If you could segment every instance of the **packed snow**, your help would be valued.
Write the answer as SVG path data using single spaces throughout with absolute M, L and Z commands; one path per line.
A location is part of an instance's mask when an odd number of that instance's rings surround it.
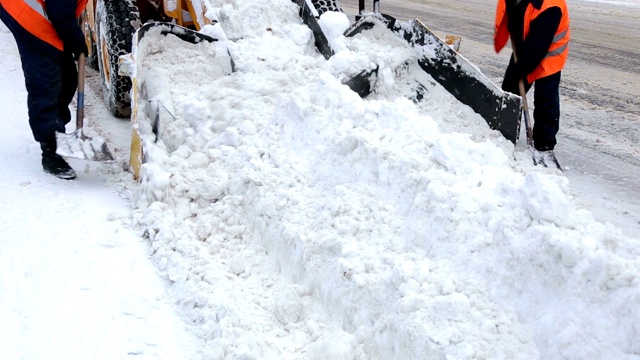
M 485 121 L 414 66 L 417 53 L 393 35 L 375 29 L 347 39 L 341 35 L 350 24 L 345 14 L 327 13 L 320 20 L 337 55 L 327 60 L 314 49 L 312 32 L 299 20 L 297 6 L 288 0 L 216 1 L 209 15 L 220 22 L 202 30 L 222 41 L 191 44 L 150 31 L 137 49 L 137 74 L 141 88 L 137 121 L 144 138 L 146 162 L 138 185 L 125 170 L 127 153 L 121 149 L 116 164 L 74 162 L 80 178 L 70 183 L 40 172 L 38 145 L 30 140 L 25 106 L 14 110 L 10 104 L 24 103 L 25 93 L 3 85 L 2 102 L 12 110 L 10 132 L 2 135 L 3 191 L 1 227 L 5 236 L 0 253 L 0 358 L 81 358 L 126 358 L 295 359 L 640 359 L 640 242 L 609 223 L 601 223 L 572 199 L 568 178 L 557 170 L 531 166 L 526 154 L 486 126 Z M 362 99 L 341 82 L 373 64 L 380 66 L 374 94 Z M 83 294 L 92 289 L 117 305 L 92 307 L 80 328 L 58 332 L 82 314 Z M 3 56 L 2 83 L 19 82 L 19 61 L 15 49 Z M 423 101 L 415 101 L 414 77 L 419 76 L 428 90 Z M 98 343 L 113 332 L 125 338 L 109 349 Z M 3 49 L 14 45 L 6 28 L 0 27 Z M 86 343 L 81 336 L 103 326 L 107 328 Z M 131 314 L 137 327 L 111 320 Z M 48 347 L 51 331 L 66 347 Z M 34 279 L 30 271 L 46 272 Z

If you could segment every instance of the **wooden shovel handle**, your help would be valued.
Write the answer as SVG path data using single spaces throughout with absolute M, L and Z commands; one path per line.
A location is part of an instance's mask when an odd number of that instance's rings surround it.
M 76 129 L 83 129 L 84 109 L 84 94 L 85 66 L 86 58 L 84 53 L 80 53 L 78 59 L 77 63 L 78 73 L 77 96 L 76 126 Z M 80 17 L 80 21 L 79 25 L 84 35 L 85 27 L 85 18 L 86 14 L 84 12 Z
M 84 90 L 85 68 L 85 53 L 80 53 L 78 60 L 78 74 L 77 97 L 76 125 L 76 129 L 83 129 L 84 107 Z
M 518 83 L 519 93 L 523 100 L 524 115 L 525 123 L 526 130 L 527 142 L 529 146 L 533 146 L 533 127 L 531 126 L 531 122 L 529 116 L 528 104 L 526 94 L 524 83 L 524 79 L 520 79 Z M 518 62 L 515 46 L 513 39 L 511 39 L 512 50 L 514 59 L 514 63 Z

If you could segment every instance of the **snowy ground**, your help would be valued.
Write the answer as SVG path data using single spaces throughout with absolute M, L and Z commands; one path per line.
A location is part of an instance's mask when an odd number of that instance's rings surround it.
M 156 269 L 148 260 L 149 247 L 127 223 L 131 209 L 126 200 L 135 188 L 132 177 L 118 165 L 107 166 L 72 160 L 72 164 L 79 172 L 79 181 L 65 181 L 44 173 L 40 165 L 40 149 L 33 139 L 27 120 L 26 93 L 17 49 L 9 30 L 0 22 L 0 102 L 2 110 L 3 130 L 0 134 L 0 299 L 0 359 L 118 359 L 130 357 L 142 358 L 193 359 L 201 341 L 189 333 L 173 307 L 173 302 L 166 294 L 166 283 L 158 277 Z
M 72 163 L 81 173 L 76 181 L 66 182 L 41 173 L 37 145 L 30 139 L 18 57 L 9 33 L 0 25 L 2 102 L 11 120 L 0 144 L 2 191 L 0 261 L 0 359 L 93 358 L 320 359 L 535 359 L 640 359 L 640 242 L 613 225 L 596 221 L 589 208 L 574 201 L 570 181 L 557 171 L 533 167 L 500 136 L 486 128 L 484 121 L 435 84 L 429 90 L 429 98 L 417 105 L 406 99 L 412 67 L 393 78 L 395 67 L 413 55 L 403 44 L 381 33 L 349 39 L 331 37 L 338 54 L 327 61 L 313 51 L 308 28 L 300 25 L 295 6 L 289 0 L 247 1 L 224 5 L 217 12 L 239 71 L 224 77 L 215 68 L 223 63 L 220 46 L 205 44 L 194 46 L 157 38 L 144 66 L 155 75 L 141 82 L 163 79 L 169 86 L 148 104 L 163 103 L 160 142 L 147 148 L 154 161 L 145 167 L 145 182 L 138 187 L 126 171 L 127 124 L 104 115 L 99 94 L 89 93 L 88 124 L 108 137 L 120 161 L 116 164 Z M 341 78 L 373 62 L 380 64 L 382 77 L 373 96 L 365 101 L 340 84 Z M 329 30 L 345 27 L 345 17 L 322 18 Z M 192 61 L 203 56 L 214 57 L 218 62 Z

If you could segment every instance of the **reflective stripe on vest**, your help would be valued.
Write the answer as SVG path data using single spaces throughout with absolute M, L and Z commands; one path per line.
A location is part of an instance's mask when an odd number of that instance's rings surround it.
M 40 3 L 39 1 L 35 0 L 24 0 L 25 3 L 40 15 L 46 19 L 48 19 L 44 9 L 44 3 Z
M 551 50 L 547 53 L 546 57 L 553 56 L 560 54 L 566 49 L 568 48 L 568 39 L 564 44 L 557 48 L 558 49 Z M 552 45 L 557 43 L 568 35 L 568 29 L 556 35 L 555 35 L 552 42 L 550 49 L 553 47 L 554 46 Z

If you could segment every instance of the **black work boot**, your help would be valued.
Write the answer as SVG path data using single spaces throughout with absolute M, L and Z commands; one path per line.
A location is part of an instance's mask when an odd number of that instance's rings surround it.
M 56 141 L 55 136 L 40 143 L 42 151 L 42 164 L 44 171 L 59 178 L 69 180 L 76 178 L 76 173 L 62 157 L 56 153 Z

